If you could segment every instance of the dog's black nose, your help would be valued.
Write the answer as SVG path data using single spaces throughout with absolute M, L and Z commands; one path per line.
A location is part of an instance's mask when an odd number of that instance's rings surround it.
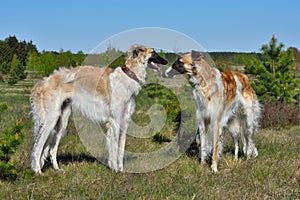
M 154 62 L 154 63 L 166 65 L 166 64 L 169 62 L 160 56 L 154 51 L 153 50 L 152 55 L 149 59 L 149 62 Z

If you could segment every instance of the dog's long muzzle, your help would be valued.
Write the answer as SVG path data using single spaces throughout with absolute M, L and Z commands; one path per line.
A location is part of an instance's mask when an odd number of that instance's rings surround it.
M 152 54 L 148 61 L 148 63 L 150 67 L 151 68 L 160 72 L 162 71 L 161 67 L 160 67 L 156 64 L 162 64 L 164 65 L 168 63 L 169 62 L 160 56 L 154 51 L 153 53 L 152 51 Z
M 151 57 L 149 58 L 149 62 L 153 62 L 153 63 L 166 65 L 166 64 L 169 62 L 160 56 L 154 51 L 153 50 Z

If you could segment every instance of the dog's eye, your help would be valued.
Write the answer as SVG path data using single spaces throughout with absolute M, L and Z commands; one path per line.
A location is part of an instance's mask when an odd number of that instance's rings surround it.
M 146 51 L 142 48 L 135 48 L 137 49 L 133 50 L 133 58 L 137 57 L 139 53 L 139 52 L 143 52 Z
M 144 52 L 146 51 L 142 48 L 137 48 L 136 50 L 139 52 Z

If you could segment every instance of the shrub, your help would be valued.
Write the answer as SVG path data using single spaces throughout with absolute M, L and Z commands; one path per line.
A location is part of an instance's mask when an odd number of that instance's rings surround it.
M 166 110 L 167 114 L 167 120 L 169 120 L 169 122 L 173 122 L 178 123 L 180 119 L 179 120 L 180 114 L 180 110 L 179 103 L 176 96 L 173 93 L 170 89 L 164 87 L 164 86 L 156 84 L 150 84 L 145 87 L 147 94 L 149 98 L 157 99 L 158 103 L 164 106 Z
M 281 101 L 276 101 L 274 102 L 269 102 L 264 104 L 264 108 L 262 113 L 261 122 L 261 127 L 264 128 L 287 128 L 290 126 L 295 125 L 299 125 L 300 123 L 300 108 L 298 104 L 287 103 L 286 101 L 280 102 Z
M 139 94 L 136 99 L 136 111 L 132 118 L 134 122 L 142 126 L 147 125 L 150 121 L 150 117 L 146 114 L 145 114 L 150 107 L 155 104 L 163 105 L 162 106 L 166 113 L 166 118 L 165 125 L 160 133 L 156 133 L 156 135 L 151 140 L 160 143 L 164 142 L 171 141 L 171 139 L 174 135 L 172 131 L 172 128 L 176 129 L 179 123 L 181 114 L 178 100 L 175 94 L 169 89 L 161 85 L 152 83 L 150 84 L 144 85 L 142 90 Z
M 0 179 L 7 180 L 12 180 L 16 179 L 17 175 L 17 173 L 15 167 L 16 163 L 14 159 L 12 159 L 12 156 L 15 152 L 17 148 L 20 144 L 22 140 L 23 136 L 22 130 L 23 126 L 22 120 L 18 120 L 14 125 L 12 128 L 6 130 L 2 133 L 0 135 Z M 8 109 L 8 105 L 7 103 L 3 103 L 1 104 L 0 105 L 0 114 L 4 111 Z
M 15 71 L 11 71 L 7 78 L 7 81 L 9 85 L 14 85 L 15 84 L 20 80 L 16 72 Z
M 0 70 L 0 82 L 4 82 L 5 80 L 3 75 Z
M 165 135 L 163 135 L 159 132 L 158 132 L 153 136 L 152 141 L 155 142 L 162 143 L 167 142 L 171 142 L 171 139 L 169 138 Z
M 5 111 L 8 110 L 8 103 L 6 102 L 4 102 L 0 104 L 0 114 Z M 1 119 L 1 118 L 0 117 L 0 119 Z

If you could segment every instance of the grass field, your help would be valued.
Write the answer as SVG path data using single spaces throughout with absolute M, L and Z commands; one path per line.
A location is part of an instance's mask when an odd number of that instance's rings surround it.
M 9 102 L 10 110 L 0 116 L 0 130 L 7 128 L 18 119 L 23 118 L 25 138 L 15 155 L 19 177 L 16 181 L 12 182 L 0 180 L 0 199 L 300 199 L 300 126 L 294 126 L 289 129 L 273 130 L 266 129 L 262 130 L 254 138 L 260 155 L 255 159 L 247 160 L 241 155 L 238 161 L 233 160 L 233 147 L 232 139 L 226 134 L 226 142 L 224 155 L 220 161 L 218 174 L 212 175 L 209 165 L 200 165 L 195 154 L 195 149 L 190 150 L 190 154 L 183 154 L 174 162 L 163 169 L 146 173 L 116 173 L 94 158 L 86 149 L 77 133 L 73 123 L 69 124 L 68 133 L 62 140 L 58 154 L 58 162 L 64 172 L 54 171 L 50 165 L 46 166 L 43 176 L 35 175 L 30 169 L 30 152 L 32 144 L 32 124 L 29 112 L 30 110 L 29 99 L 30 89 L 33 83 L 32 81 L 24 81 L 12 87 L 1 82 L 0 87 L 0 102 Z M 145 147 L 155 148 L 159 145 L 150 140 L 143 142 Z M 126 148 L 133 148 L 134 141 L 130 138 Z

